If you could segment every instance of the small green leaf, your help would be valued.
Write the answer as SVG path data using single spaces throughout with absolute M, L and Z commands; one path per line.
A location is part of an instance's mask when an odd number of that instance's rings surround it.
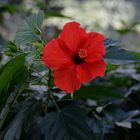
M 140 59 L 140 52 L 132 52 L 133 55 Z
M 107 65 L 107 72 L 114 70 L 116 70 L 119 66 L 120 65 L 108 64 Z
M 74 99 L 78 99 L 83 98 L 88 99 L 86 98 L 96 99 L 100 99 L 102 97 L 110 97 L 108 96 L 116 98 L 123 98 L 121 99 L 125 98 L 120 94 L 111 88 L 110 87 L 98 86 L 83 86 L 79 89 L 81 90 L 74 91 L 76 92 L 73 94 Z
M 12 56 L 12 57 L 16 55 L 18 54 L 16 53 L 20 50 L 19 49 L 14 42 L 10 41 L 7 41 L 5 45 L 4 54 L 8 56 Z
M 5 43 L 7 44 L 5 45 L 6 49 L 10 50 L 11 52 L 16 53 L 18 50 L 17 46 L 15 46 L 17 45 L 13 43 L 15 42 L 9 41 Z
M 67 16 L 59 12 L 53 11 L 49 11 L 44 15 L 47 17 L 53 17 L 66 18 L 72 19 L 72 17 Z
M 103 57 L 106 59 L 107 63 L 115 64 L 119 65 L 121 64 L 125 64 L 137 62 L 140 62 L 140 59 L 134 56 L 131 52 L 118 47 L 109 47 L 107 50 L 107 52 L 105 56 Z
M 19 45 L 23 44 L 23 45 L 32 43 L 32 42 L 40 40 L 40 35 L 41 29 L 42 23 L 43 25 L 44 13 L 41 11 L 36 14 L 33 14 L 26 19 L 24 23 L 19 30 L 16 35 L 15 40 L 16 44 Z
M 10 83 L 14 75 L 24 64 L 25 60 L 25 56 L 27 55 L 23 54 L 20 54 L 22 55 L 19 55 L 15 57 L 7 63 L 0 74 L 0 92 L 1 94 L 3 90 L 4 91 L 6 92 L 8 90 L 9 86 Z

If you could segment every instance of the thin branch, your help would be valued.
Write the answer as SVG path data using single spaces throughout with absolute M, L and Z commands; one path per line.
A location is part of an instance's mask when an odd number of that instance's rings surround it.
M 58 112 L 60 112 L 60 110 L 52 94 L 50 95 L 55 105 Z
M 40 77 L 48 81 L 49 84 L 49 79 L 45 77 L 37 71 L 31 68 L 29 69 L 36 73 L 40 76 L 42 76 Z
M 48 76 L 49 74 L 48 81 L 48 85 L 47 98 L 45 104 L 45 105 L 46 106 L 44 111 L 46 114 L 48 107 L 48 106 L 51 96 L 50 97 L 51 91 L 51 70 L 49 68 L 49 72 Z

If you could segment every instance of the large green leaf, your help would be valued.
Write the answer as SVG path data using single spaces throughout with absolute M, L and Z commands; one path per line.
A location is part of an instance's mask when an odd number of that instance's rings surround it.
M 107 48 L 113 46 L 120 46 L 120 41 L 115 40 L 108 38 L 104 41 L 105 48 L 106 47 Z
M 28 102 L 25 102 L 25 103 L 19 112 L 15 117 L 11 123 L 8 127 L 8 128 L 4 137 L 4 140 L 19 140 L 21 136 L 23 129 L 23 125 L 25 122 L 27 118 L 28 120 L 28 116 L 30 116 L 30 112 L 34 113 L 32 112 L 34 112 L 33 108 L 33 104 Z
M 38 12 L 37 14 L 33 14 L 26 19 L 24 23 L 19 30 L 16 35 L 15 40 L 16 44 L 18 45 L 25 44 L 29 44 L 35 41 L 41 40 L 40 39 L 40 32 L 42 24 L 43 24 L 44 14 L 42 11 Z
M 15 102 L 16 101 L 18 96 L 20 95 L 23 90 L 24 86 L 25 86 L 24 83 L 23 84 L 19 84 L 15 87 L 14 91 L 10 93 L 10 96 L 8 93 L 9 96 L 8 97 L 6 96 L 7 94 L 4 94 L 2 97 L 2 99 L 6 97 L 5 96 L 7 97 L 7 100 L 4 106 L 1 111 L 0 116 L 0 131 L 2 127 L 5 122 L 6 119 L 11 109 L 11 107 Z M 3 100 L 1 102 L 1 98 L 0 100 L 0 104 Z
M 113 46 L 115 47 L 111 46 L 113 47 L 109 47 L 107 50 L 107 52 L 105 56 L 104 57 L 108 63 L 120 65 L 118 64 L 126 64 L 136 62 L 140 62 L 140 59 L 134 56 L 131 52 L 121 48 L 117 47 Z
M 23 67 L 25 61 L 25 57 L 26 55 L 24 54 L 20 54 L 22 55 L 19 55 L 10 60 L 4 67 L 1 73 L 0 74 L 0 94 L 4 91 L 6 92 L 8 90 L 9 86 L 10 83 L 13 78 L 14 74 L 22 67 Z
M 49 113 L 43 118 L 36 123 L 40 126 L 37 128 L 41 128 L 38 130 L 41 130 L 44 140 L 81 140 L 92 140 L 92 136 L 89 130 L 88 126 L 86 122 L 86 119 L 87 115 L 84 110 L 80 108 L 75 106 L 76 107 L 72 106 L 74 107 L 68 107 L 63 109 L 59 112 L 53 112 Z M 33 134 L 31 138 L 28 139 L 32 140 L 35 140 L 34 136 Z M 34 132 L 37 136 L 37 131 L 36 133 Z M 41 138 L 37 140 L 42 140 Z
M 86 98 L 95 99 L 100 99 L 102 97 L 107 97 L 111 96 L 109 97 L 120 98 L 124 98 L 123 96 L 116 91 L 109 87 L 101 86 L 83 86 L 79 89 L 81 90 L 74 91 L 76 92 L 73 94 L 74 99 Z

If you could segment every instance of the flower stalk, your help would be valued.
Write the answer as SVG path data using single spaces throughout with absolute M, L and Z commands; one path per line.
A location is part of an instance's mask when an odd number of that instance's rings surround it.
M 47 112 L 48 106 L 50 100 L 51 98 L 54 103 L 58 112 L 60 112 L 60 110 L 52 94 L 52 88 L 53 88 L 51 84 L 52 77 L 51 74 L 51 69 L 49 69 L 48 78 L 48 85 L 47 98 L 45 105 L 46 105 L 45 110 L 45 114 Z

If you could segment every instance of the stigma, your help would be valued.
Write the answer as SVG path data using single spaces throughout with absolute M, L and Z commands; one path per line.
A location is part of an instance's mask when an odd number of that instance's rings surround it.
M 87 50 L 85 49 L 79 49 L 78 54 L 79 58 L 81 58 L 82 59 L 87 57 Z

